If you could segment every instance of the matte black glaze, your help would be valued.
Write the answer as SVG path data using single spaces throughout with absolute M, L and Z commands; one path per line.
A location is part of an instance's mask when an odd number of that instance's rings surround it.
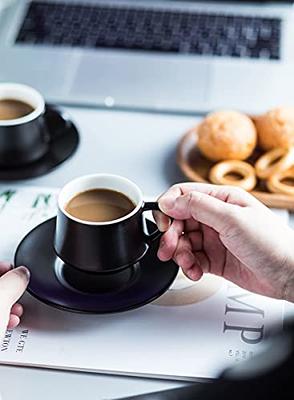
M 123 282 L 122 286 L 106 290 L 102 287 L 97 289 L 96 293 L 92 290 L 91 294 L 73 287 L 69 284 L 64 284 L 57 271 L 58 265 L 61 261 L 57 258 L 53 248 L 56 218 L 52 218 L 34 229 L 22 240 L 17 249 L 15 256 L 15 265 L 25 265 L 31 270 L 31 278 L 28 288 L 28 292 L 41 301 L 52 306 L 70 311 L 98 314 L 120 312 L 140 307 L 154 300 L 160 296 L 170 287 L 178 272 L 178 267 L 173 261 L 161 262 L 156 256 L 159 240 L 153 243 L 146 254 L 136 266 L 130 267 L 132 272 L 129 279 Z M 147 225 L 152 232 L 157 226 L 148 220 Z M 116 273 L 107 275 L 117 279 Z
M 8 126 L 0 126 L 0 165 L 5 166 L 19 166 L 30 163 L 40 158 L 45 155 L 49 148 L 50 136 L 46 125 L 45 114 L 43 111 L 43 113 L 31 121 L 24 123 Z
M 60 210 L 58 209 L 55 239 L 54 244 L 56 254 L 66 263 L 82 270 L 92 272 L 101 273 L 123 268 L 131 264 L 135 263 L 142 258 L 148 249 L 151 242 L 161 234 L 157 231 L 151 235 L 146 234 L 144 230 L 144 222 L 145 218 L 143 214 L 145 210 L 158 209 L 157 203 L 145 203 L 137 213 L 123 221 L 110 224 L 91 225 L 73 220 L 67 216 Z
M 56 272 L 59 277 L 61 282 L 66 284 L 75 289 L 87 293 L 105 293 L 123 289 L 127 284 L 128 286 L 133 279 L 136 279 L 138 270 L 138 263 L 118 271 L 100 274 L 82 271 L 76 268 L 61 262 L 60 267 L 57 266 Z
M 23 165 L 16 165 L 4 166 L 0 164 L 0 181 L 7 181 L 28 179 L 42 175 L 47 173 L 56 167 L 70 157 L 74 153 L 78 146 L 79 140 L 79 134 L 74 124 L 70 120 L 66 113 L 52 106 L 47 105 L 44 117 L 50 138 L 48 150 L 43 157 L 31 163 Z

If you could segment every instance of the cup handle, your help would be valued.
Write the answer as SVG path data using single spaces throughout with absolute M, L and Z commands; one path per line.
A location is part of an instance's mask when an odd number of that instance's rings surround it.
M 147 243 L 150 244 L 162 236 L 163 232 L 162 232 L 157 228 L 155 231 L 149 234 L 145 232 L 145 238 L 147 239 Z M 158 202 L 145 202 L 143 208 L 143 212 L 148 211 L 160 211 L 158 204 Z
M 58 137 L 61 133 L 71 125 L 71 120 L 69 116 L 66 112 L 62 110 L 58 107 L 54 105 L 48 104 L 46 104 L 45 113 L 44 117 L 46 122 L 47 128 L 49 132 L 51 140 L 54 138 Z

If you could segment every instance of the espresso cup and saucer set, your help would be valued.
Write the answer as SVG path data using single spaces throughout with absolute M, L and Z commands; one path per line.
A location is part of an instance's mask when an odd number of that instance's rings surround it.
M 94 174 L 77 178 L 66 184 L 59 193 L 57 216 L 44 222 L 28 233 L 18 246 L 15 256 L 15 265 L 25 265 L 31 270 L 31 278 L 28 288 L 29 293 L 46 304 L 62 309 L 76 312 L 100 314 L 127 311 L 147 304 L 159 297 L 170 287 L 178 273 L 178 266 L 172 261 L 162 262 L 156 257 L 161 234 L 154 222 L 146 218 L 146 211 L 158 210 L 158 202 L 144 202 L 142 192 L 138 186 L 126 178 L 108 174 Z
M 161 234 L 154 223 L 146 219 L 145 211 L 158 209 L 157 203 L 143 201 L 141 190 L 132 182 L 122 177 L 104 174 L 97 174 L 78 178 L 68 183 L 59 194 L 57 216 L 39 225 L 24 238 L 18 247 L 15 256 L 15 265 L 25 265 L 32 271 L 28 291 L 38 299 L 51 306 L 71 311 L 89 313 L 108 313 L 124 311 L 142 306 L 157 298 L 167 290 L 177 275 L 178 267 L 171 261 L 162 264 L 156 255 Z M 22 84 L 0 83 L 0 180 L 10 181 L 36 177 L 48 172 L 71 156 L 78 146 L 79 136 L 76 127 L 66 114 L 57 108 L 46 104 L 41 94 L 33 88 Z
M 77 148 L 79 141 L 79 137 L 78 132 L 74 124 L 67 115 L 56 107 L 46 104 L 41 94 L 36 90 L 26 85 L 13 83 L 0 83 L 0 180 L 5 181 L 19 180 L 35 177 L 47 173 L 71 156 Z

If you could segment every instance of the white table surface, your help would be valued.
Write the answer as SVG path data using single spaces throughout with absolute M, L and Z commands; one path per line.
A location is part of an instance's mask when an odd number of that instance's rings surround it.
M 89 173 L 102 172 L 116 173 L 127 177 L 136 182 L 142 189 L 146 196 L 157 196 L 173 183 L 183 181 L 183 177 L 176 167 L 175 156 L 176 146 L 180 137 L 192 126 L 197 122 L 197 118 L 181 116 L 133 113 L 72 108 L 66 108 L 76 123 L 80 131 L 81 139 L 80 145 L 73 157 L 48 175 L 23 182 L 27 185 L 37 185 L 55 187 L 60 187 L 74 177 Z M 70 399 L 112 399 L 124 396 L 179 386 L 185 383 L 157 380 L 121 377 L 81 373 L 50 371 L 46 370 L 0 366 L 0 391 L 4 400 L 20 400 L 28 399 L 32 400 Z
M 74 177 L 90 173 L 105 172 L 123 175 L 136 182 L 146 195 L 157 195 L 168 187 L 173 181 L 185 179 L 177 170 L 175 160 L 175 153 L 177 142 L 184 132 L 197 122 L 197 118 L 169 115 L 133 113 L 127 112 L 107 111 L 89 109 L 67 108 L 68 112 L 72 117 L 79 129 L 81 139 L 79 148 L 72 158 L 55 170 L 45 176 L 26 181 L 26 185 L 61 186 Z

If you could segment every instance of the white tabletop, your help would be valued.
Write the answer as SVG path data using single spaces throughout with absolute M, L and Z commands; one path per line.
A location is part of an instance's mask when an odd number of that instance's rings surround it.
M 119 174 L 127 177 L 136 182 L 142 189 L 146 196 L 157 196 L 173 183 L 185 180 L 176 166 L 175 153 L 177 144 L 180 137 L 192 126 L 197 122 L 197 118 L 181 116 L 133 113 L 67 108 L 68 112 L 76 123 L 79 129 L 81 138 L 80 145 L 74 156 L 48 175 L 23 182 L 27 185 L 37 185 L 55 187 L 60 187 L 72 178 L 85 174 L 97 172 L 106 172 Z M 34 369 L 0 366 L 0 389 L 3 399 L 21 400 L 25 399 L 36 400 L 59 399 L 63 398 L 75 400 L 80 399 L 114 399 L 124 396 L 180 386 L 185 383 L 146 379 L 119 377 L 72 372 L 63 372 Z
M 72 158 L 46 176 L 26 181 L 26 185 L 61 186 L 74 177 L 90 173 L 104 172 L 122 175 L 136 182 L 146 195 L 152 195 L 157 196 L 171 184 L 184 179 L 176 167 L 175 154 L 176 146 L 179 139 L 193 124 L 197 123 L 197 118 L 170 115 L 133 113 L 72 108 L 67 108 L 68 112 L 72 117 L 79 129 L 81 139 L 79 148 Z

